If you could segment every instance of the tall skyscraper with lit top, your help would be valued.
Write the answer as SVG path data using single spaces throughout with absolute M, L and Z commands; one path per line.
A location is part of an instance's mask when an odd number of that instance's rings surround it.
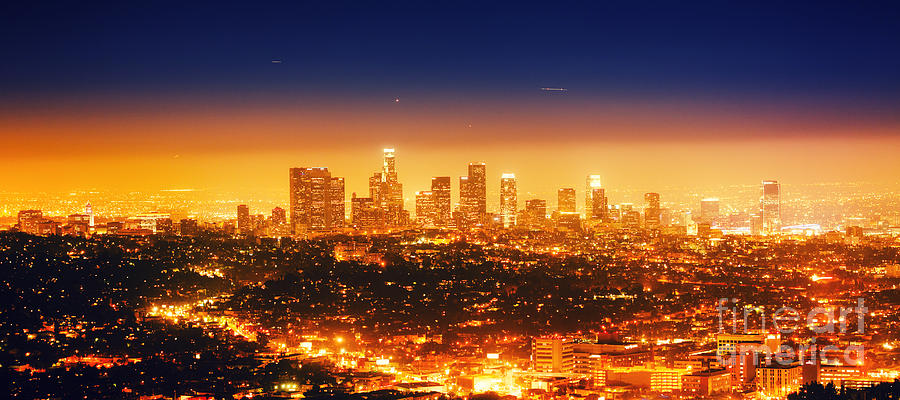
M 774 180 L 763 180 L 761 186 L 760 209 L 760 214 L 763 234 L 771 234 L 779 232 L 781 225 L 781 211 L 780 207 L 781 203 L 780 188 L 780 184 Z
M 381 183 L 380 192 L 378 197 L 381 203 L 381 207 L 387 220 L 387 224 L 391 226 L 399 226 L 401 222 L 401 217 L 403 210 L 403 197 L 402 184 L 399 182 L 396 167 L 395 152 L 393 148 L 386 148 L 383 152 L 383 168 L 381 174 Z
M 517 211 L 517 187 L 515 174 L 509 173 L 504 173 L 501 178 L 500 185 L 500 215 L 502 224 L 506 229 L 516 225 Z
M 586 191 L 585 214 L 586 218 L 605 220 L 608 218 L 608 212 L 607 207 L 608 203 L 605 195 L 605 191 L 602 187 L 600 175 L 588 175 L 586 182 Z

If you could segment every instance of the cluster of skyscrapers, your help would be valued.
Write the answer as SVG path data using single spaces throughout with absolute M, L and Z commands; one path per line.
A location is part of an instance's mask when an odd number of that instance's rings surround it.
M 369 190 L 366 198 L 353 193 L 350 200 L 350 219 L 346 221 L 344 178 L 332 176 L 327 168 L 316 167 L 290 168 L 290 203 L 288 211 L 291 234 L 330 231 L 346 228 L 362 230 L 377 230 L 410 226 L 467 228 L 481 226 L 543 228 L 552 222 L 555 227 L 578 229 L 586 222 L 593 223 L 616 222 L 628 227 L 660 228 L 669 222 L 661 205 L 659 193 L 650 192 L 644 195 L 643 215 L 629 204 L 611 207 L 599 175 L 587 175 L 585 187 L 585 206 L 583 215 L 577 211 L 575 188 L 567 187 L 558 190 L 556 211 L 548 219 L 546 199 L 529 199 L 524 202 L 524 210 L 519 209 L 516 175 L 504 172 L 500 179 L 500 198 L 498 214 L 489 213 L 487 209 L 487 179 L 486 164 L 479 162 L 469 163 L 467 175 L 459 177 L 459 203 L 454 207 L 451 194 L 451 176 L 432 177 L 430 190 L 415 192 L 415 219 L 410 218 L 410 211 L 404 208 L 403 187 L 398 178 L 394 149 L 384 149 L 382 168 L 369 178 Z M 762 183 L 759 213 L 751 216 L 751 230 L 760 234 L 776 233 L 780 228 L 780 184 L 767 180 Z M 693 222 L 710 226 L 719 218 L 719 199 L 708 198 L 701 201 L 699 218 L 690 218 Z M 238 228 L 248 224 L 249 211 L 238 208 Z

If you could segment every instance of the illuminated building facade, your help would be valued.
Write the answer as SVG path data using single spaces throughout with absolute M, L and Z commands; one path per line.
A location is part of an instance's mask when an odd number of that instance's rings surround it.
M 559 373 L 569 373 L 573 371 L 574 363 L 574 343 L 571 339 L 555 336 L 549 337 L 534 337 L 532 345 L 532 356 L 533 368 L 536 372 Z
M 700 203 L 700 222 L 712 225 L 718 220 L 720 211 L 720 202 L 718 198 L 703 198 Z
M 34 234 L 38 233 L 38 226 L 44 219 L 42 210 L 22 210 L 18 212 L 17 221 L 18 229 L 23 232 Z
M 344 216 L 344 183 L 343 178 L 332 177 L 327 168 L 314 167 L 316 168 L 290 168 L 290 199 L 289 209 L 291 229 L 292 234 L 299 235 L 312 231 L 323 231 L 342 227 Z
M 182 219 L 179 223 L 179 234 L 182 236 L 198 236 L 200 231 L 197 219 Z
M 329 228 L 332 229 L 343 228 L 345 224 L 346 213 L 345 196 L 345 185 L 344 178 L 340 177 L 332 177 L 330 188 L 330 212 L 331 220 Z
M 370 196 L 375 202 L 381 211 L 379 217 L 379 224 L 384 226 L 395 227 L 401 226 L 405 222 L 404 214 L 402 185 L 398 179 L 396 164 L 395 151 L 391 148 L 383 149 L 383 166 L 381 171 L 374 174 L 369 181 Z
M 547 221 L 546 214 L 546 200 L 538 199 L 530 199 L 525 202 L 525 211 L 524 215 L 527 220 L 525 222 L 528 227 L 533 228 L 540 228 L 545 226 Z
M 351 200 L 351 223 L 355 229 L 364 230 L 370 230 L 378 228 L 378 223 L 380 210 L 376 205 L 375 201 L 370 197 L 358 197 L 353 192 Z
M 452 204 L 451 197 L 451 177 L 448 176 L 444 177 L 433 177 L 431 183 L 431 192 L 433 197 L 434 209 L 435 213 L 434 220 L 434 225 L 445 227 L 450 225 L 451 219 L 451 208 Z
M 85 214 L 89 216 L 89 225 L 92 229 L 95 225 L 95 220 L 92 205 L 89 201 L 85 206 Z
M 275 225 L 281 225 L 286 224 L 287 221 L 286 210 L 280 207 L 274 207 L 271 212 L 271 222 Z
M 757 389 L 762 395 L 777 397 L 783 397 L 794 391 L 798 390 L 802 382 L 802 369 L 800 364 L 782 365 L 775 363 L 768 365 L 761 365 L 756 367 L 756 383 Z
M 515 174 L 510 173 L 504 173 L 501 178 L 500 187 L 500 216 L 503 227 L 508 228 L 515 226 L 517 217 L 517 191 Z
M 661 224 L 660 198 L 659 193 L 651 193 L 653 192 L 644 194 L 645 205 L 644 216 L 645 226 L 649 229 L 659 229 Z
M 764 180 L 761 185 L 760 214 L 763 234 L 770 234 L 777 233 L 781 226 L 781 204 L 780 185 L 777 181 L 771 180 Z
M 468 166 L 468 175 L 460 178 L 460 206 L 464 221 L 470 225 L 483 223 L 486 213 L 486 165 L 483 163 L 470 163 Z
M 576 213 L 576 192 L 575 188 L 561 188 L 558 190 L 557 203 L 557 211 L 561 213 Z
M 586 180 L 586 185 L 585 218 L 596 219 L 604 221 L 608 219 L 608 202 L 605 193 L 605 191 L 602 187 L 600 175 L 589 175 Z
M 417 224 L 427 226 L 431 226 L 435 225 L 436 219 L 435 199 L 432 191 L 419 191 L 415 193 L 415 198 L 416 220 Z
M 249 209 L 248 205 L 237 205 L 237 228 L 240 234 L 249 234 L 253 231 L 250 226 L 251 225 Z
M 731 375 L 726 369 L 721 368 L 717 369 L 713 369 L 693 372 L 682 376 L 682 390 L 683 394 L 693 397 L 703 397 L 727 393 L 731 390 Z

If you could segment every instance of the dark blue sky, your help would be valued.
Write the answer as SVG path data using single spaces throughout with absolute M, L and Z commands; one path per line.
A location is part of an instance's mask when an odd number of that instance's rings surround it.
M 705 98 L 794 102 L 821 101 L 895 110 L 900 98 L 900 2 L 779 3 L 743 2 L 593 2 L 539 5 L 518 2 L 486 4 L 450 2 L 365 2 L 363 6 L 326 1 L 281 4 L 257 2 L 179 4 L 150 1 L 127 1 L 110 3 L 24 1 L 0 6 L 0 96 L 6 101 L 27 103 L 31 99 L 115 95 L 263 95 L 363 97 L 420 94 L 436 96 L 475 93 L 492 98 L 516 98 L 544 86 L 568 87 L 570 96 L 612 98 L 617 96 L 686 99 Z

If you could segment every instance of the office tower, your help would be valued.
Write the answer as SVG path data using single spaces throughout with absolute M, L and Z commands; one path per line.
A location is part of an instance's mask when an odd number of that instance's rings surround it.
M 248 234 L 252 232 L 250 225 L 250 218 L 249 207 L 246 205 L 237 205 L 237 229 L 240 234 Z
M 331 218 L 330 229 L 343 228 L 345 224 L 346 213 L 345 196 L 345 183 L 343 177 L 331 177 L 330 193 L 331 213 Z
M 777 233 L 780 229 L 781 225 L 780 202 L 780 185 L 777 181 L 771 180 L 764 180 L 761 185 L 760 215 L 762 224 L 762 234 L 770 234 Z
M 398 180 L 396 168 L 396 162 L 394 149 L 387 148 L 382 152 L 384 153 L 382 171 L 374 173 L 369 179 L 369 194 L 377 206 L 381 211 L 378 216 L 378 225 L 395 227 L 401 225 L 404 218 L 402 185 Z
M 382 173 L 380 172 L 375 172 L 369 179 L 369 197 L 375 201 L 380 204 L 379 196 L 381 191 Z
M 416 215 L 416 220 L 419 225 L 425 225 L 430 226 L 435 224 L 436 214 L 434 193 L 431 191 L 419 191 L 415 193 Z
M 621 221 L 624 226 L 630 228 L 636 228 L 640 227 L 640 212 L 634 210 L 630 208 L 628 209 L 623 209 L 621 215 Z
M 433 198 L 435 212 L 434 223 L 438 226 L 449 226 L 451 219 L 451 177 L 433 177 L 431 183 L 431 191 Z
M 196 219 L 181 219 L 179 223 L 179 234 L 182 236 L 197 236 L 199 233 L 199 227 Z
M 558 199 L 557 208 L 558 212 L 563 213 L 576 213 L 576 192 L 575 188 L 560 188 L 558 191 Z
M 72 214 L 67 217 L 67 225 L 65 230 L 68 234 L 81 235 L 86 235 L 89 231 L 90 227 L 89 226 L 90 216 L 86 214 Z
M 533 368 L 535 372 L 552 373 L 568 373 L 572 372 L 574 365 L 574 343 L 571 339 L 555 336 L 550 337 L 537 337 L 533 339 L 532 348 L 532 359 L 534 363 Z
M 22 210 L 18 212 L 18 217 L 17 224 L 19 230 L 24 232 L 31 233 L 35 232 L 37 228 L 37 224 L 42 221 L 43 221 L 42 210 Z
M 763 234 L 763 226 L 762 217 L 758 214 L 751 214 L 749 221 L 751 235 L 758 236 Z
M 586 218 L 604 220 L 608 220 L 607 200 L 604 190 L 601 185 L 601 180 L 599 175 L 589 175 L 586 180 L 586 193 L 585 214 Z
M 92 206 L 90 202 L 88 202 L 85 206 L 85 214 L 89 216 L 89 225 L 92 229 L 93 228 L 95 224 L 94 213 L 93 214 Z
M 468 166 L 468 175 L 460 178 L 460 195 L 461 211 L 464 219 L 467 224 L 475 224 L 482 223 L 486 214 L 486 165 L 483 163 L 470 163 Z
M 793 363 L 785 365 L 775 363 L 767 364 L 762 364 L 755 368 L 755 379 L 757 391 L 768 398 L 784 398 L 789 394 L 797 391 L 802 384 L 802 366 L 798 363 Z
M 283 208 L 279 207 L 274 207 L 271 212 L 271 220 L 273 224 L 278 225 L 284 225 L 287 221 L 286 212 Z
M 457 223 L 457 226 L 467 226 L 472 225 L 476 221 L 473 203 L 474 196 L 472 193 L 472 185 L 469 184 L 470 181 L 468 176 L 462 176 L 459 178 L 460 196 L 460 203 L 458 212 L 459 216 Z
M 538 199 L 532 199 L 525 202 L 525 216 L 527 219 L 526 223 L 528 226 L 534 228 L 546 226 L 546 200 Z
M 500 187 L 500 216 L 503 227 L 508 228 L 516 225 L 517 211 L 517 192 L 515 175 L 511 173 L 504 173 L 501 178 Z
M 352 223 L 355 229 L 368 230 L 377 228 L 380 210 L 376 205 L 375 201 L 370 197 L 357 197 L 355 192 L 352 194 L 351 203 Z
M 718 198 L 703 198 L 700 203 L 700 222 L 711 225 L 719 219 L 720 202 Z
M 394 149 L 384 149 L 384 155 L 382 176 L 382 183 L 380 196 L 381 206 L 384 211 L 388 224 L 392 226 L 399 226 L 401 222 L 403 207 L 402 184 L 399 183 L 396 170 Z
M 661 225 L 660 197 L 658 193 L 645 193 L 644 198 L 645 202 L 644 219 L 646 228 L 651 229 L 658 229 Z
M 293 234 L 301 234 L 311 231 L 320 231 L 343 227 L 344 209 L 344 185 L 343 178 L 332 177 L 327 168 L 315 167 L 317 168 L 290 168 L 290 204 L 289 209 L 291 229 Z

